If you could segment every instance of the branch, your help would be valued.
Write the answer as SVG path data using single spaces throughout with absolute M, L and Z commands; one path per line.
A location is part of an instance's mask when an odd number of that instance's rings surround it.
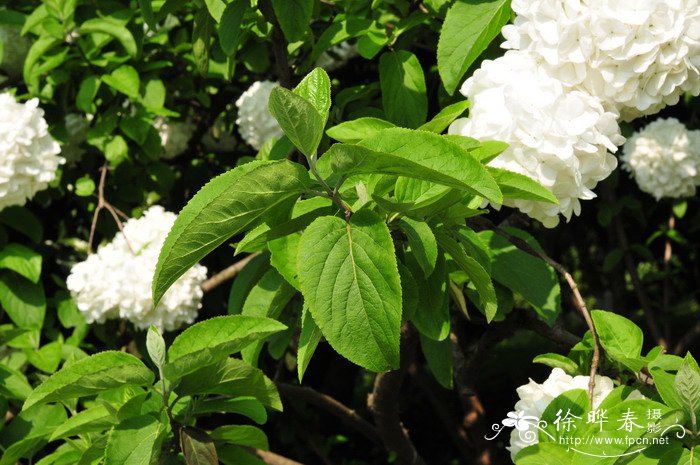
M 401 387 L 405 378 L 407 369 L 413 361 L 417 341 L 415 331 L 408 325 L 403 325 L 401 339 L 401 365 L 399 369 L 390 372 L 376 374 L 373 391 L 368 397 L 368 406 L 374 417 L 378 432 L 387 450 L 396 452 L 396 465 L 426 465 L 426 463 L 416 450 L 400 420 L 399 409 L 399 398 Z
M 592 404 L 595 382 L 595 377 L 600 361 L 601 347 L 598 335 L 590 313 L 581 294 L 576 282 L 570 273 L 560 264 L 542 252 L 531 247 L 527 242 L 520 238 L 511 235 L 496 226 L 486 218 L 476 217 L 468 220 L 481 228 L 493 230 L 497 234 L 507 239 L 514 245 L 521 250 L 533 256 L 538 257 L 554 268 L 564 279 L 572 292 L 573 300 L 573 304 L 582 316 L 588 327 L 594 340 L 593 355 L 591 363 L 589 386 L 589 398 Z
M 88 254 L 92 253 L 95 232 L 99 214 L 102 209 L 106 209 L 112 216 L 119 230 L 123 235 L 128 248 L 133 255 L 134 251 L 128 239 L 124 233 L 123 225 L 120 219 L 120 216 L 127 219 L 126 215 L 111 205 L 106 199 L 104 195 L 104 190 L 107 172 L 108 169 L 106 164 L 100 168 L 100 177 L 98 185 L 98 195 L 97 193 L 98 202 L 93 215 L 89 236 L 88 247 Z
M 258 6 L 266 21 L 272 24 L 273 28 L 272 43 L 278 77 L 281 86 L 287 88 L 291 88 L 292 82 L 292 69 L 289 64 L 287 56 L 287 42 L 282 32 L 270 0 L 259 0 Z
M 234 278 L 249 262 L 260 253 L 256 252 L 251 254 L 226 268 L 205 281 L 201 285 L 202 290 L 206 293 L 212 290 L 227 281 Z
M 663 305 L 662 310 L 663 314 L 667 316 L 670 303 L 670 282 L 671 262 L 673 255 L 673 247 L 670 239 L 667 234 L 665 242 L 663 261 L 664 267 Z M 676 221 L 674 214 L 672 210 L 668 220 L 668 234 L 675 229 Z M 670 331 L 668 319 L 664 318 L 664 335 L 667 341 L 670 339 Z
M 613 218 L 613 223 L 618 240 L 623 251 L 624 261 L 632 282 L 635 293 L 644 313 L 647 325 L 651 332 L 653 337 L 662 347 L 667 348 L 668 346 L 659 328 L 654 316 L 651 300 L 648 296 L 641 282 L 637 269 L 622 222 L 617 214 Z
M 561 327 L 556 324 L 551 327 L 539 319 L 531 316 L 528 313 L 522 320 L 523 327 L 536 333 L 550 340 L 565 349 L 569 349 L 581 341 L 581 338 Z
M 674 348 L 674 352 L 676 355 L 680 355 L 684 353 L 687 349 L 694 341 L 700 334 L 700 322 L 698 322 L 686 333 L 682 336 Z
M 264 462 L 269 465 L 305 465 L 301 463 L 287 458 L 269 451 L 266 451 L 258 449 L 249 449 L 249 451 Z
M 345 425 L 356 430 L 373 442 L 377 444 L 381 444 L 381 439 L 377 431 L 373 425 L 361 417 L 354 411 L 332 397 L 317 391 L 309 387 L 298 386 L 286 383 L 277 383 L 277 388 L 281 396 L 292 399 L 298 399 L 324 410 L 337 418 Z

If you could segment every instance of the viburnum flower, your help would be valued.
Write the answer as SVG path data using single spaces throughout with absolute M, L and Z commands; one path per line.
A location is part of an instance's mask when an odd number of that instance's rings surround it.
M 0 26 L 0 42 L 3 46 L 2 60 L 0 67 L 9 77 L 16 78 L 21 77 L 25 59 L 32 43 L 27 38 L 21 35 L 21 27 L 19 26 L 4 24 Z
M 278 138 L 282 136 L 283 132 L 276 120 L 269 111 L 268 106 L 269 97 L 272 89 L 278 86 L 278 83 L 270 81 L 257 81 L 248 88 L 239 98 L 236 102 L 238 110 L 238 117 L 236 121 L 239 132 L 245 141 L 258 151 L 266 141 L 272 138 Z
M 123 318 L 129 320 L 138 328 L 146 329 L 152 324 L 161 330 L 174 330 L 185 324 L 192 323 L 196 318 L 203 294 L 201 285 L 206 278 L 206 267 L 196 264 L 175 282 L 154 309 L 152 299 L 151 284 L 161 247 L 176 218 L 174 213 L 168 212 L 159 206 L 153 206 L 144 212 L 141 218 L 127 221 L 111 242 L 100 247 L 97 252 L 88 256 L 86 260 L 73 266 L 67 280 L 67 286 L 74 298 L 78 307 L 88 322 L 103 322 L 109 319 Z
M 541 419 L 547 407 L 555 398 L 568 391 L 576 389 L 588 390 L 590 378 L 589 376 L 580 376 L 572 377 L 559 368 L 554 368 L 547 380 L 540 384 L 530 379 L 528 384 L 518 387 L 517 392 L 519 399 L 515 404 L 514 411 L 507 416 L 512 419 L 521 418 L 532 418 Z M 512 431 L 509 450 L 513 459 L 521 449 L 537 443 L 537 428 L 532 422 L 506 420 L 517 428 Z M 596 375 L 592 409 L 596 409 L 614 388 L 612 378 Z M 628 398 L 640 398 L 641 394 L 635 391 Z
M 316 62 L 316 66 L 320 67 L 330 72 L 343 67 L 351 59 L 355 57 L 359 54 L 356 44 L 350 44 L 349 42 L 345 41 L 334 46 L 320 55 Z
M 196 128 L 192 122 L 188 121 L 170 121 L 163 117 L 157 117 L 153 124 L 158 131 L 163 149 L 162 158 L 167 159 L 171 159 L 176 157 L 183 153 L 187 150 L 189 142 Z
M 655 113 L 665 106 L 675 104 L 684 92 L 700 93 L 700 3 L 696 0 L 615 0 L 569 0 L 565 1 L 533 0 L 513 0 L 512 7 L 517 14 L 514 24 L 506 26 L 501 30 L 506 40 L 502 47 L 527 51 L 537 57 L 549 70 L 550 74 L 571 87 L 582 87 L 607 102 L 611 110 L 619 111 L 624 121 Z
M 526 175 L 550 189 L 559 201 L 559 205 L 526 200 L 508 200 L 504 204 L 515 207 L 549 227 L 557 226 L 560 213 L 568 220 L 575 214 L 580 214 L 580 201 L 594 198 L 593 188 L 613 171 L 618 161 L 608 150 L 615 152 L 624 141 L 620 133 L 615 114 L 604 110 L 601 100 L 583 91 L 569 91 L 527 52 L 509 51 L 497 60 L 486 60 L 464 84 L 460 91 L 472 102 L 469 117 L 456 120 L 449 129 L 450 134 L 460 134 L 483 140 L 499 140 L 510 144 L 507 150 L 492 161 L 490 165 Z
M 677 198 L 693 196 L 696 192 L 696 186 L 700 184 L 700 130 L 688 131 L 682 123 L 673 117 L 654 121 L 628 139 L 623 148 L 623 169 L 630 172 L 641 190 L 652 195 L 658 200 L 662 198 Z
M 46 189 L 49 183 L 55 179 L 56 170 L 65 160 L 59 156 L 60 146 L 49 133 L 43 110 L 38 107 L 38 98 L 22 103 L 17 102 L 14 96 L 4 92 L 0 97 L 0 210 L 13 205 L 23 205 L 39 191 Z

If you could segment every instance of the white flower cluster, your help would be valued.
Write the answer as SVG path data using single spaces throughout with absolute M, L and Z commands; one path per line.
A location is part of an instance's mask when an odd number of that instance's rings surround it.
M 557 2 L 542 0 L 513 0 L 512 7 L 517 14 L 514 24 L 505 26 L 502 31 L 506 39 L 502 47 L 514 49 L 494 61 L 485 61 L 460 90 L 472 103 L 469 118 L 456 120 L 449 132 L 484 139 L 499 139 L 511 146 L 491 164 L 527 175 L 550 189 L 560 201 L 559 207 L 532 201 L 506 202 L 551 227 L 556 226 L 559 212 L 567 219 L 580 212 L 580 201 L 596 197 L 591 190 L 615 168 L 615 159 L 605 151 L 615 151 L 624 141 L 617 126 L 618 117 L 626 120 L 656 112 L 666 105 L 676 103 L 683 92 L 700 93 L 700 0 L 639 0 L 634 2 L 602 0 L 568 0 Z
M 55 173 L 59 165 L 65 161 L 59 156 L 60 146 L 49 134 L 48 125 L 43 116 L 44 112 L 38 106 L 38 98 L 22 103 L 17 102 L 14 96 L 4 92 L 0 97 L 0 210 L 8 206 L 23 205 L 39 191 L 47 188 L 49 183 L 55 179 Z
M 529 383 L 517 388 L 518 400 L 514 408 L 516 414 L 520 417 L 528 416 L 540 419 L 548 406 L 555 398 L 568 391 L 576 389 L 583 389 L 588 391 L 590 376 L 580 376 L 572 377 L 559 368 L 554 368 L 547 380 L 540 384 L 530 379 Z M 526 447 L 531 446 L 537 443 L 537 428 L 528 422 L 529 428 L 514 429 L 511 434 L 511 438 L 509 450 L 513 460 L 519 451 Z M 592 409 L 596 409 L 614 388 L 612 378 L 596 375 Z M 640 398 L 641 394 L 635 391 L 628 398 Z
M 327 51 L 320 55 L 316 62 L 316 66 L 320 67 L 329 72 L 342 68 L 349 60 L 355 57 L 359 54 L 356 44 L 351 44 L 346 41 L 338 44 L 332 47 Z
M 269 97 L 272 89 L 278 86 L 278 83 L 270 81 L 257 81 L 248 88 L 239 98 L 236 102 L 238 110 L 238 116 L 236 124 L 243 139 L 251 146 L 257 150 L 259 150 L 265 142 L 272 138 L 277 138 L 282 137 L 283 132 L 276 120 L 269 111 L 268 106 Z
M 483 140 L 501 140 L 510 144 L 507 150 L 490 163 L 494 166 L 523 174 L 539 182 L 551 190 L 559 200 L 560 205 L 523 200 L 505 201 L 506 205 L 514 206 L 549 227 L 557 226 L 559 212 L 569 219 L 574 214 L 580 214 L 580 200 L 596 197 L 592 190 L 599 181 L 606 178 L 617 165 L 616 157 L 608 153 L 624 142 L 614 114 L 605 110 L 600 100 L 585 92 L 567 90 L 561 82 L 554 78 L 527 52 L 509 51 L 502 57 L 493 61 L 487 60 L 464 84 L 461 91 L 471 102 L 470 117 L 457 120 L 450 128 L 450 133 L 466 135 Z
M 631 172 L 641 190 L 652 195 L 658 200 L 662 198 L 681 198 L 695 195 L 696 186 L 700 185 L 700 130 L 688 131 L 682 123 L 674 118 L 656 120 L 628 139 L 623 149 L 623 169 Z
M 172 159 L 180 155 L 187 150 L 189 142 L 196 128 L 192 122 L 188 121 L 170 121 L 163 117 L 157 117 L 153 124 L 158 131 L 163 149 L 162 158 L 167 159 Z
M 619 111 L 624 121 L 655 113 L 665 106 L 675 104 L 684 92 L 700 93 L 700 2 L 696 0 L 585 0 L 572 0 L 557 2 L 546 0 L 513 0 L 512 7 L 517 14 L 514 24 L 504 27 L 502 32 L 506 39 L 503 47 L 528 51 L 545 65 L 552 75 L 570 87 L 582 87 L 605 101 L 611 110 Z
M 21 76 L 26 56 L 32 43 L 25 37 L 20 34 L 21 30 L 20 26 L 4 24 L 0 26 L 0 41 L 3 47 L 2 60 L 0 67 L 9 77 L 16 78 Z
M 179 278 L 166 293 L 157 307 L 153 307 L 151 284 L 161 247 L 176 218 L 175 213 L 167 212 L 160 206 L 154 206 L 145 211 L 141 218 L 129 220 L 111 242 L 101 247 L 84 261 L 73 266 L 67 280 L 67 286 L 88 323 L 103 322 L 109 319 L 122 318 L 130 320 L 136 327 L 146 329 L 152 324 L 161 330 L 174 330 L 184 324 L 193 322 L 197 315 L 203 293 L 200 286 L 206 278 L 206 267 L 197 264 Z

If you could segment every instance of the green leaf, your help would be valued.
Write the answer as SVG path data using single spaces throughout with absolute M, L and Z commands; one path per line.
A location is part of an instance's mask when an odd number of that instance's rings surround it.
M 235 234 L 253 227 L 262 220 L 279 205 L 283 205 L 306 189 L 309 183 L 308 173 L 301 165 L 283 160 L 268 162 L 252 162 L 238 167 L 213 179 L 200 190 L 188 203 L 179 214 L 161 250 L 153 281 L 153 299 L 156 304 L 171 285 L 192 266 L 213 250 Z
M 264 405 L 281 412 L 283 407 L 275 385 L 261 370 L 253 367 L 241 360 L 233 358 L 227 358 L 215 364 L 204 367 L 182 378 L 175 388 L 176 393 L 182 396 L 198 394 L 218 394 L 232 397 L 243 396 L 253 396 Z
M 309 26 L 311 22 L 312 18 L 314 0 L 272 0 L 272 5 L 277 19 L 284 35 L 288 42 L 294 42 L 304 40 L 306 35 L 310 30 Z
M 108 75 L 103 75 L 101 80 L 114 89 L 134 99 L 138 99 L 140 94 L 139 95 L 140 80 L 139 75 L 135 68 L 129 65 L 123 65 L 117 68 Z
M 568 358 L 559 354 L 553 353 L 549 353 L 545 354 L 539 355 L 533 359 L 533 363 L 538 363 L 546 365 L 553 368 L 560 368 L 570 375 L 575 376 L 578 372 L 579 366 L 575 362 Z
M 210 437 L 203 431 L 197 428 L 189 426 L 184 426 L 180 431 L 180 441 L 181 449 L 185 458 L 187 465 L 218 465 L 219 461 L 214 443 Z
M 359 145 L 374 151 L 393 156 L 393 162 L 400 158 L 415 168 L 419 165 L 421 173 L 428 173 L 432 176 L 439 176 L 442 184 L 457 188 L 486 198 L 497 203 L 502 203 L 502 195 L 496 183 L 484 167 L 467 152 L 457 145 L 450 142 L 441 136 L 423 131 L 416 131 L 400 128 L 393 128 L 385 130 L 370 138 L 361 141 Z M 357 161 L 371 165 L 375 163 L 372 157 L 358 157 Z M 378 165 L 390 175 L 393 170 L 386 164 L 377 161 Z
M 300 96 L 313 105 L 316 110 L 323 118 L 324 126 L 328 118 L 328 114 L 331 106 L 331 83 L 328 74 L 322 68 L 318 67 L 304 77 L 304 78 L 296 87 L 292 92 Z
M 40 73 L 36 72 L 35 68 L 39 68 L 36 65 L 40 59 L 45 58 L 45 55 L 54 48 L 62 43 L 62 41 L 52 36 L 41 36 L 33 43 L 28 52 L 24 61 L 23 72 L 23 78 L 29 89 L 33 94 L 37 94 L 39 91 L 39 83 Z
M 159 436 L 164 432 L 165 427 L 154 414 L 147 414 L 126 419 L 115 426 L 109 435 L 105 452 L 105 460 L 104 465 L 149 465 L 158 459 L 160 452 Z
M 204 366 L 215 363 L 231 354 L 239 351 L 256 340 L 286 329 L 285 325 L 276 321 L 266 318 L 237 315 L 231 315 L 212 318 L 191 326 L 184 331 L 174 340 L 167 353 L 168 361 L 164 371 L 169 380 L 175 380 Z
M 82 80 L 76 99 L 76 107 L 86 113 L 94 114 L 96 110 L 96 106 L 93 102 L 96 95 L 102 82 L 100 78 L 94 75 L 90 75 Z
M 2 273 L 0 276 L 0 303 L 7 314 L 14 323 L 21 328 L 30 329 L 41 329 L 43 323 L 46 310 L 46 300 L 43 287 L 41 283 L 35 284 L 30 282 L 16 274 Z
M 698 416 L 700 416 L 700 373 L 693 369 L 690 364 L 686 362 L 682 365 L 675 378 L 675 389 L 681 402 L 683 408 L 687 413 L 690 419 L 693 432 L 698 433 Z
M 219 427 L 212 431 L 210 435 L 214 440 L 221 441 L 226 443 L 250 447 L 265 450 L 269 450 L 269 445 L 265 433 L 256 427 L 248 425 L 227 425 Z
M 541 201 L 549 203 L 558 204 L 559 202 L 555 195 L 548 189 L 537 182 L 526 176 L 503 169 L 491 167 L 487 167 L 487 169 L 498 185 L 505 198 L 512 199 L 521 199 L 526 200 Z
M 413 255 L 423 271 L 426 278 L 434 271 L 437 260 L 438 254 L 437 242 L 430 226 L 426 223 L 413 220 L 409 218 L 403 218 L 399 220 L 399 225 L 406 235 Z
M 495 317 L 498 309 L 498 302 L 492 280 L 488 273 L 479 262 L 467 254 L 462 246 L 458 242 L 443 231 L 439 231 L 436 236 L 439 245 L 443 249 L 450 255 L 455 262 L 467 275 L 470 281 L 475 287 L 480 299 L 481 303 L 480 307 L 484 310 L 488 323 Z
M 641 357 L 641 353 L 643 341 L 643 334 L 641 329 L 631 321 L 624 317 L 610 312 L 594 310 L 591 315 L 601 343 L 608 357 L 621 363 L 627 366 L 631 360 L 637 359 Z M 634 363 L 630 368 L 634 371 L 640 370 L 641 366 L 637 367 Z M 643 366 L 644 364 L 641 360 L 639 363 Z
M 297 354 L 297 369 L 299 381 L 301 383 L 305 372 L 322 337 L 321 331 L 316 324 L 313 319 L 307 305 L 304 305 L 302 310 L 301 323 L 301 332 L 299 338 Z
M 59 366 L 63 353 L 62 342 L 58 341 L 56 341 L 43 345 L 39 350 L 33 349 L 27 351 L 28 361 L 38 369 L 47 373 L 54 373 Z
M 42 266 L 42 259 L 41 255 L 33 250 L 19 244 L 13 243 L 9 243 L 4 249 L 0 250 L 0 268 L 12 270 L 36 284 L 39 280 Z
M 453 367 L 452 344 L 451 340 L 447 338 L 441 341 L 436 341 L 421 334 L 420 337 L 421 348 L 429 368 L 437 381 L 446 389 L 453 390 Z
M 120 22 L 114 19 L 102 17 L 104 18 L 97 18 L 89 19 L 81 24 L 78 30 L 80 35 L 87 35 L 93 33 L 102 33 L 114 37 L 123 47 L 131 57 L 136 57 L 138 53 L 137 45 L 133 36 L 129 30 Z
M 413 315 L 404 315 L 409 317 L 421 334 L 435 340 L 444 340 L 449 335 L 450 329 L 449 304 L 447 292 L 447 284 L 448 278 L 444 254 L 439 253 L 433 271 L 426 279 L 414 254 L 410 252 L 405 258 L 405 263 L 417 287 L 418 297 L 418 303 Z M 405 314 L 408 309 L 404 309 Z
M 242 311 L 243 315 L 255 317 L 265 317 L 273 319 L 277 319 L 286 305 L 287 305 L 297 291 L 274 269 L 270 269 L 264 274 L 260 280 L 251 290 L 244 304 Z M 252 365 L 257 365 L 257 360 L 261 349 L 264 343 L 264 339 L 258 339 L 247 347 L 241 350 L 242 359 Z
M 269 259 L 269 254 L 261 254 L 252 258 L 248 264 L 240 271 L 235 278 L 230 290 L 227 308 L 228 314 L 240 314 L 246 299 L 251 289 L 270 268 Z
M 42 405 L 29 410 L 24 410 L 14 417 L 8 426 L 4 427 L 0 436 L 0 444 L 3 450 L 0 456 L 0 465 L 14 465 L 19 462 L 21 458 L 31 457 L 46 444 L 46 440 L 53 430 L 63 423 L 67 419 L 64 407 L 60 405 Z
M 76 195 L 82 197 L 86 197 L 91 196 L 94 192 L 96 187 L 94 181 L 90 177 L 86 175 L 78 179 L 75 184 L 75 189 Z
M 273 240 L 268 243 L 268 247 L 270 251 L 270 263 L 284 278 L 288 283 L 292 285 L 295 289 L 300 290 L 296 258 L 298 254 L 298 248 L 301 235 L 298 233 L 292 233 L 292 234 Z
M 446 90 L 451 96 L 457 88 L 462 78 L 470 66 L 481 54 L 509 20 L 510 16 L 510 0 L 458 0 L 448 11 L 440 33 L 437 52 L 438 70 Z
M 383 108 L 387 119 L 399 126 L 411 128 L 415 128 L 426 122 L 428 101 L 427 103 L 426 85 L 423 70 L 416 56 L 406 50 L 400 50 L 395 52 L 387 52 L 382 55 L 379 62 L 379 69 Z
M 227 5 L 223 11 L 218 29 L 219 41 L 222 49 L 226 55 L 230 57 L 234 56 L 241 41 L 243 31 L 242 26 L 244 16 L 249 5 L 249 2 L 242 0 L 234 0 Z
M 64 367 L 40 384 L 26 400 L 23 409 L 25 410 L 36 404 L 59 401 L 91 395 L 106 390 L 129 385 L 151 385 L 154 380 L 154 375 L 142 362 L 132 355 L 123 352 L 105 351 L 80 360 Z
M 192 40 L 192 51 L 197 69 L 202 76 L 207 76 L 209 69 L 209 54 L 210 44 L 214 26 L 214 22 L 207 8 L 202 7 L 195 13 L 193 25 Z
M 341 123 L 328 129 L 325 133 L 330 137 L 344 143 L 356 143 L 366 138 L 373 136 L 383 129 L 395 127 L 393 123 L 374 117 L 362 117 L 357 119 Z
M 277 87 L 272 90 L 269 99 L 269 109 L 290 141 L 306 156 L 310 157 L 314 155 L 323 135 L 325 120 L 314 105 L 301 96 L 281 87 Z
M 220 22 L 222 18 L 223 13 L 227 5 L 227 2 L 223 0 L 205 0 L 205 3 L 209 12 L 211 16 L 216 22 Z
M 0 395 L 9 399 L 25 400 L 32 393 L 32 387 L 22 373 L 0 363 Z
M 141 10 L 144 21 L 150 30 L 155 30 L 156 26 L 156 19 L 153 12 L 152 5 L 152 0 L 139 0 L 139 6 Z
M 149 356 L 159 370 L 163 369 L 166 363 L 166 345 L 162 336 L 154 325 L 151 325 L 147 332 L 146 341 L 146 345 Z
M 193 415 L 200 415 L 210 413 L 236 413 L 247 417 L 259 424 L 264 424 L 267 420 L 267 413 L 263 404 L 254 397 L 247 396 L 245 397 L 239 397 L 231 399 L 208 399 L 197 402 L 192 411 Z
M 508 240 L 492 231 L 484 231 L 479 233 L 479 237 L 487 244 L 491 251 L 492 257 L 492 273 L 493 279 L 519 294 L 532 305 L 537 314 L 549 325 L 553 324 L 561 310 L 561 291 L 557 273 L 541 259 L 519 249 Z M 534 238 L 519 230 L 509 228 L 506 232 L 526 241 L 529 245 L 536 249 L 541 249 Z
M 111 428 L 117 421 L 107 408 L 102 405 L 98 404 L 94 406 L 75 414 L 54 430 L 50 437 L 50 441 L 61 439 L 93 432 L 101 432 Z
M 441 110 L 432 120 L 422 125 L 417 129 L 436 133 L 441 134 L 452 122 L 463 114 L 470 105 L 470 101 L 465 100 L 449 105 Z
M 11 206 L 3 209 L 0 213 L 0 222 L 27 236 L 31 240 L 36 243 L 41 241 L 43 234 L 43 225 L 39 219 L 25 207 Z
M 401 287 L 393 244 L 387 225 L 377 214 L 367 210 L 361 210 L 353 215 L 348 223 L 337 217 L 322 217 L 313 222 L 303 234 L 299 245 L 298 268 L 302 292 L 314 320 L 332 347 L 340 354 L 357 364 L 374 371 L 385 371 L 397 368 L 399 364 L 399 343 L 401 320 Z

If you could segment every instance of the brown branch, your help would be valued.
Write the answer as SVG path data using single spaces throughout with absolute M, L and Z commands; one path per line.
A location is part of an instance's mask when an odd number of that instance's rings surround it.
M 581 338 L 573 334 L 560 326 L 556 324 L 550 327 L 540 319 L 531 316 L 527 313 L 521 320 L 523 327 L 540 335 L 555 343 L 565 349 L 569 349 L 581 341 Z
M 647 294 L 642 283 L 637 270 L 637 266 L 631 251 L 625 230 L 619 216 L 615 215 L 613 218 L 613 224 L 619 244 L 623 251 L 623 258 L 628 272 L 630 276 L 635 293 L 644 313 L 646 322 L 652 334 L 652 336 L 662 347 L 667 348 L 667 344 L 661 332 L 654 316 L 651 300 Z
M 251 260 L 259 254 L 259 252 L 255 252 L 242 259 L 219 272 L 202 283 L 201 288 L 206 293 L 212 290 L 227 281 L 234 278 Z
M 590 331 L 594 341 L 593 354 L 591 364 L 589 386 L 589 398 L 592 402 L 595 385 L 595 377 L 600 361 L 601 351 L 601 347 L 598 335 L 590 313 L 581 294 L 577 284 L 571 274 L 560 264 L 542 252 L 530 246 L 527 242 L 520 238 L 511 235 L 496 226 L 486 218 L 475 217 L 469 221 L 479 227 L 492 230 L 497 234 L 507 239 L 514 245 L 521 250 L 527 253 L 543 260 L 558 272 L 563 277 L 571 291 L 574 305 L 585 321 Z
M 309 387 L 305 387 L 284 383 L 277 383 L 277 388 L 281 396 L 287 398 L 300 400 L 324 410 L 337 418 L 347 426 L 354 429 L 362 434 L 377 445 L 382 443 L 380 436 L 374 426 L 351 409 L 332 397 L 317 391 Z
M 665 242 L 663 261 L 664 269 L 663 305 L 662 310 L 663 314 L 667 317 L 670 303 L 670 280 L 671 262 L 673 255 L 673 247 L 670 239 L 667 235 Z M 674 230 L 676 221 L 672 210 L 668 220 L 668 233 Z M 664 335 L 667 341 L 670 339 L 670 330 L 668 318 L 664 318 Z
M 270 0 L 259 0 L 258 6 L 266 21 L 272 24 L 273 28 L 272 40 L 273 52 L 279 81 L 281 86 L 287 88 L 291 88 L 292 84 L 292 69 L 289 64 L 287 56 L 287 42 L 282 31 Z
M 373 391 L 368 397 L 367 404 L 374 417 L 378 432 L 387 450 L 396 452 L 396 465 L 427 465 L 414 447 L 406 430 L 401 423 L 399 411 L 399 398 L 401 387 L 405 378 L 407 369 L 413 361 L 417 342 L 415 331 L 407 324 L 402 327 L 401 342 L 401 362 L 399 370 L 376 374 Z
M 108 169 L 106 164 L 100 168 L 100 177 L 98 185 L 98 195 L 97 193 L 98 202 L 93 215 L 89 236 L 88 247 L 88 254 L 92 253 L 97 221 L 101 210 L 106 209 L 112 216 L 118 228 L 124 237 L 127 246 L 133 255 L 134 251 L 124 232 L 122 223 L 119 217 L 120 215 L 128 219 L 126 215 L 111 205 L 106 199 L 104 194 L 104 190 L 107 172 Z
M 269 465 L 304 465 L 304 464 L 282 456 L 277 454 L 270 451 L 266 451 L 258 449 L 247 449 L 253 454 L 264 462 Z

